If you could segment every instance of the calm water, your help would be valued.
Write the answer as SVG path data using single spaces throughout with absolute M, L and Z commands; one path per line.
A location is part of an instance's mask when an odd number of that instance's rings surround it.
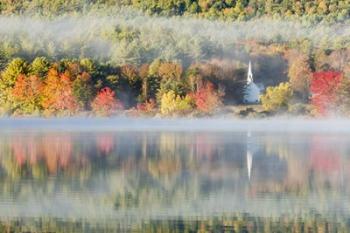
M 3 129 L 0 134 L 0 232 L 191 232 L 349 232 L 350 226 L 350 133 L 321 130 L 294 130 L 277 128 L 273 131 L 228 128 L 216 131 L 212 128 L 192 129 L 178 128 L 181 130 L 163 129 L 151 130 L 147 127 L 139 131 L 135 126 L 132 130 L 103 127 L 98 130 L 57 124 L 50 122 L 35 122 L 28 129 L 23 122 L 6 122 L 0 122 Z

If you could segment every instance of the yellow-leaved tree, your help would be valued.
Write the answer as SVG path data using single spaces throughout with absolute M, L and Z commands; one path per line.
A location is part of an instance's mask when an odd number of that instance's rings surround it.
M 286 82 L 284 83 L 280 83 L 278 86 L 274 87 L 269 87 L 266 89 L 266 93 L 260 97 L 263 108 L 267 111 L 272 111 L 287 110 L 288 108 L 289 102 L 291 99 L 293 95 L 293 91 L 291 87 L 290 83 Z
M 172 90 L 171 90 L 166 93 L 163 94 L 161 100 L 161 104 L 160 108 L 161 114 L 166 115 L 170 115 L 176 113 L 178 113 L 183 114 L 192 110 L 193 106 L 193 99 L 188 95 L 184 97 L 174 94 L 176 93 Z

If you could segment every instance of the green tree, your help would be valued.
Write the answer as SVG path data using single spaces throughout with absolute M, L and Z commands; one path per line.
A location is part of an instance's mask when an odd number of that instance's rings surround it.
M 47 74 L 48 71 L 51 65 L 47 58 L 45 57 L 38 57 L 34 59 L 29 68 L 29 73 L 30 75 L 34 75 L 39 77 L 43 79 Z
M 81 108 L 86 110 L 90 108 L 89 104 L 92 99 L 94 95 L 94 90 L 91 79 L 90 75 L 86 72 L 83 72 L 83 73 L 77 76 L 72 85 L 73 90 L 73 94 L 77 100 L 81 107 Z

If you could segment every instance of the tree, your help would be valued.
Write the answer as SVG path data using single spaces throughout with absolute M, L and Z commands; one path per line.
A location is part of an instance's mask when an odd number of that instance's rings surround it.
M 163 115 L 170 115 L 176 113 L 178 113 L 183 114 L 192 110 L 193 101 L 191 97 L 187 94 L 184 98 L 178 95 L 172 90 L 171 90 L 166 93 L 163 94 L 161 99 L 160 110 Z
M 139 74 L 141 81 L 141 91 L 140 96 L 141 102 L 143 102 L 147 100 L 150 96 L 150 92 L 149 77 L 148 73 L 149 71 L 149 65 L 147 64 L 143 64 L 139 69 Z
M 329 114 L 335 106 L 336 100 L 336 94 L 343 78 L 342 74 L 340 72 L 328 71 L 323 71 L 321 72 L 317 72 L 313 74 L 310 88 L 312 95 L 311 103 L 315 108 L 318 114 L 325 115 Z
M 78 112 L 80 110 L 80 106 L 77 100 L 73 94 L 72 86 L 72 82 L 69 77 L 67 73 L 59 73 L 56 68 L 51 68 L 48 72 L 48 76 L 47 76 L 43 90 L 42 103 L 44 110 L 45 115 L 71 115 Z
M 27 74 L 28 70 L 28 66 L 26 62 L 22 59 L 18 58 L 15 58 L 10 62 L 2 73 L 0 79 L 0 104 L 2 108 L 6 108 L 2 110 L 5 111 L 12 111 L 11 106 L 12 106 L 11 99 L 11 88 L 15 85 L 17 77 L 21 74 Z
M 142 83 L 138 73 L 138 71 L 136 67 L 132 65 L 124 65 L 120 67 L 121 72 L 121 76 L 122 78 L 120 84 L 120 89 L 119 96 L 123 102 L 124 103 L 129 107 L 135 105 L 137 101 L 137 97 L 139 96 L 141 89 Z
M 338 114 L 349 116 L 350 112 L 350 79 L 345 77 L 344 77 L 338 87 L 336 93 L 336 97 L 335 106 L 337 106 L 336 111 L 337 115 Z
M 23 115 L 23 114 L 27 115 L 35 113 L 39 113 L 42 109 L 41 102 L 41 93 L 43 88 L 43 84 L 40 78 L 33 75 L 28 77 L 24 75 L 20 75 L 17 79 L 14 87 L 12 90 L 12 94 L 15 107 L 15 114 Z
M 165 81 L 171 80 L 175 81 L 180 81 L 181 79 L 182 74 L 183 70 L 181 65 L 177 63 L 169 62 L 163 62 L 165 63 L 161 63 L 158 69 L 158 75 Z
M 219 94 L 216 90 L 215 92 L 214 85 L 209 82 L 200 88 L 195 92 L 191 94 L 191 96 L 195 102 L 196 108 L 202 112 L 206 113 L 210 113 L 212 112 L 222 104 L 220 92 Z
M 29 73 L 32 75 L 34 75 L 43 79 L 46 76 L 51 64 L 50 63 L 47 59 L 48 58 L 42 57 L 38 57 L 34 59 L 29 68 Z
M 123 108 L 122 104 L 115 98 L 115 92 L 110 89 L 111 88 L 106 87 L 102 89 L 101 89 L 91 104 L 92 109 L 94 113 L 98 115 L 105 116 L 109 116 L 114 111 Z
M 298 56 L 293 56 L 290 63 L 288 72 L 289 80 L 290 83 L 294 93 L 298 95 L 302 100 L 306 101 L 309 95 L 309 89 L 310 81 L 312 73 L 308 63 L 308 60 L 306 56 L 300 55 Z
M 285 83 L 280 83 L 278 86 L 274 87 L 268 87 L 265 94 L 261 96 L 261 101 L 263 108 L 267 111 L 272 111 L 287 110 L 288 108 L 289 102 L 293 94 L 293 91 L 290 84 L 287 82 Z
M 73 94 L 77 100 L 82 109 L 86 109 L 85 110 L 89 109 L 89 104 L 93 97 L 94 93 L 91 77 L 87 72 L 83 72 L 83 73 L 78 75 L 75 79 L 72 84 L 73 92 Z
M 15 84 L 17 77 L 21 74 L 26 74 L 28 71 L 28 65 L 23 59 L 19 58 L 15 58 L 9 63 L 3 72 L 1 76 L 1 85 L 3 85 L 7 87 L 11 87 Z

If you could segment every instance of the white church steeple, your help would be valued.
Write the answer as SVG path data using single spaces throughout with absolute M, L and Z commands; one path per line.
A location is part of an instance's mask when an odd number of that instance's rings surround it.
M 249 61 L 248 69 L 247 80 L 244 90 L 244 95 L 243 102 L 247 104 L 252 104 L 257 103 L 259 102 L 260 94 L 260 90 L 256 84 L 254 83 L 252 69 L 251 61 Z
M 251 65 L 251 61 L 249 61 L 248 71 L 247 78 L 247 85 L 248 85 L 254 81 L 253 78 L 252 68 Z

